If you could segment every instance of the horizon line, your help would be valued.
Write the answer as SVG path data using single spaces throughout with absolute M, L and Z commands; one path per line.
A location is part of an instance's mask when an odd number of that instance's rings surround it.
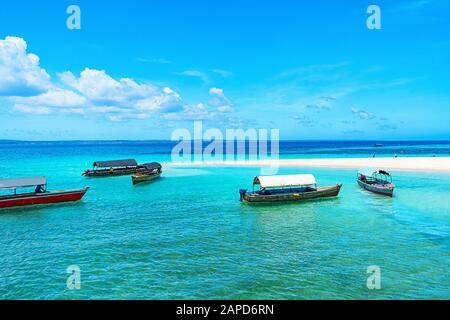
M 280 139 L 279 142 L 379 142 L 377 143 L 384 142 L 450 142 L 450 139 L 397 139 L 399 140 L 391 139 L 324 139 Z M 181 140 L 157 139 L 77 139 L 55 140 L 31 140 L 9 139 L 0 139 L 0 143 L 5 142 L 175 142 L 183 141 Z M 207 140 L 191 139 L 191 141 L 195 141 L 210 142 L 216 140 Z M 237 140 L 233 139 L 232 141 L 252 141 L 257 142 L 260 140 Z M 269 139 L 266 141 L 270 142 L 273 141 Z M 224 142 L 230 140 L 223 139 Z

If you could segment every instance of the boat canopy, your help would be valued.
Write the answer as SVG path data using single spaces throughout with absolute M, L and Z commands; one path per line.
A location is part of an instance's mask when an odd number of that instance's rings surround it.
M 37 177 L 20 178 L 14 179 L 0 179 L 0 189 L 13 189 L 30 187 L 42 185 L 46 185 L 47 183 L 46 178 L 42 176 Z
M 158 170 L 162 168 L 161 164 L 157 162 L 154 162 L 150 163 L 142 164 L 142 168 L 143 166 L 146 170 L 151 171 L 158 169 Z
M 390 176 L 390 174 L 386 171 L 373 168 L 367 167 L 368 168 L 363 168 L 358 171 L 358 174 L 363 175 L 369 177 L 373 176 L 375 174 L 380 174 Z
M 288 187 L 293 187 L 314 185 L 316 184 L 316 180 L 314 176 L 310 174 L 300 174 L 298 175 L 289 175 L 267 176 L 259 176 L 254 178 L 253 185 L 259 185 L 263 188 Z
M 137 166 L 137 164 L 136 160 L 132 159 L 127 159 L 129 160 L 122 160 L 104 161 L 100 161 L 94 162 L 93 166 L 96 167 L 100 168 L 113 167 L 133 167 Z

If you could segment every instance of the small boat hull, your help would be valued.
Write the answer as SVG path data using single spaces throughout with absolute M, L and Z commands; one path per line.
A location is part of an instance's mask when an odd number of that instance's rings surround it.
M 6 196 L 0 197 L 0 208 L 22 207 L 25 206 L 37 205 L 57 203 L 66 202 L 72 202 L 81 200 L 89 189 L 88 187 L 86 188 L 72 190 L 60 191 L 55 191 L 47 192 L 39 194 L 35 193 L 26 194 L 10 196 Z
M 128 168 L 126 169 L 115 169 L 111 170 L 107 169 L 97 170 L 86 170 L 83 174 L 83 176 L 96 178 L 94 177 L 106 177 L 123 176 L 135 174 L 146 171 L 142 168 Z
M 161 176 L 161 173 L 156 173 L 158 174 L 149 174 L 151 175 L 145 174 L 138 174 L 132 175 L 132 179 L 133 185 L 135 185 L 141 183 L 153 181 Z
M 242 196 L 242 201 L 249 203 L 265 203 L 288 202 L 298 202 L 315 199 L 321 198 L 336 197 L 338 196 L 342 185 L 338 184 L 339 185 L 328 187 L 318 187 L 317 190 L 299 193 L 287 193 L 283 194 L 263 195 L 255 193 L 249 193 L 245 192 Z
M 378 194 L 386 196 L 393 197 L 393 194 L 395 187 L 393 184 L 369 184 L 364 182 L 358 179 L 358 183 L 360 187 L 368 191 Z

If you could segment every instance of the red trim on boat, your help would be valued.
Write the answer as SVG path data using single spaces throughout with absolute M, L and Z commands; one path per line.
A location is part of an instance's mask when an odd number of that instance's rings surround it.
M 40 194 L 35 194 L 20 196 L 21 195 L 15 196 L 7 197 L 3 199 L 0 198 L 0 208 L 5 208 L 26 206 L 43 204 L 47 204 L 65 202 L 70 202 L 77 201 L 81 200 L 89 189 L 90 188 L 83 188 L 85 189 L 72 190 L 57 192 L 48 192 Z

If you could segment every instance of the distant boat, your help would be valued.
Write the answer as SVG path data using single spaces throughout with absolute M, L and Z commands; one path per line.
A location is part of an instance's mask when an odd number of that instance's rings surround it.
M 374 143 L 374 147 L 384 147 L 384 145 L 382 144 L 377 144 L 379 143 L 375 144 Z
M 140 183 L 152 181 L 160 177 L 162 173 L 162 167 L 160 163 L 154 162 L 152 163 L 151 163 L 140 165 L 145 168 L 145 171 L 137 173 L 132 175 L 132 179 L 133 185 Z
M 136 160 L 132 159 L 124 160 L 101 161 L 97 161 L 93 163 L 93 170 L 86 170 L 82 175 L 89 177 L 100 177 L 117 176 L 130 175 L 147 171 L 142 165 L 137 164 Z
M 395 186 L 392 182 L 392 177 L 387 171 L 370 168 L 364 168 L 359 170 L 357 177 L 359 186 L 366 190 L 379 194 L 388 196 L 392 197 L 394 192 Z
M 46 191 L 47 182 L 45 177 L 29 177 L 31 178 L 9 179 L 0 179 L 0 190 L 13 190 L 15 194 L 0 196 L 0 208 L 18 207 L 34 205 L 77 201 L 81 200 L 89 188 L 87 187 L 79 189 L 54 191 Z M 36 187 L 35 191 L 27 193 L 17 194 L 17 189 L 24 188 L 29 188 L 31 187 Z
M 254 178 L 253 185 L 253 192 L 248 192 L 242 188 L 239 192 L 240 194 L 240 200 L 250 203 L 279 202 L 296 202 L 313 199 L 327 197 L 337 197 L 343 184 L 338 184 L 334 186 L 321 187 L 317 187 L 316 180 L 314 176 L 310 174 L 301 174 L 299 175 L 259 176 Z M 255 192 L 255 186 L 259 184 L 260 190 Z

